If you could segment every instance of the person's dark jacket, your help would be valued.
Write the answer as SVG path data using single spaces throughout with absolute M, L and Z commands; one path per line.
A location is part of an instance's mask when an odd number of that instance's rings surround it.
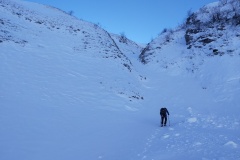
M 161 108 L 160 110 L 160 114 L 161 116 L 166 117 L 168 113 L 169 116 L 169 113 L 167 109 L 168 108 Z

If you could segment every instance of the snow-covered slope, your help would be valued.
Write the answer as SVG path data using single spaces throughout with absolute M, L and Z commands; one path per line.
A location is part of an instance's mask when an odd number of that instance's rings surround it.
M 189 111 L 189 118 L 182 121 L 181 125 L 178 120 L 179 127 L 185 128 L 185 131 L 181 130 L 181 134 L 179 129 L 174 128 L 166 134 L 162 132 L 153 138 L 159 145 L 153 142 L 159 155 L 154 152 L 152 159 L 157 159 L 164 149 L 167 153 L 162 156 L 166 159 L 174 159 L 177 157 L 181 159 L 240 159 L 238 147 L 239 141 L 237 130 L 239 130 L 239 120 L 238 116 L 240 111 L 239 105 L 240 99 L 240 51 L 239 47 L 240 43 L 240 39 L 239 35 L 240 31 L 239 18 L 240 18 L 239 1 L 232 0 L 230 1 L 222 1 L 206 5 L 197 12 L 192 14 L 187 18 L 186 23 L 174 29 L 166 29 L 155 39 L 144 48 L 139 57 L 142 63 L 146 65 L 146 68 L 151 68 L 152 71 L 157 70 L 159 72 L 153 81 L 160 89 L 156 91 L 160 99 L 167 104 L 164 106 L 172 106 L 174 111 L 179 113 Z M 180 118 L 182 114 L 178 114 L 174 119 Z M 179 156 L 178 152 L 187 154 Z M 180 139 L 179 135 L 183 136 Z
M 93 24 L 76 19 L 60 11 L 44 6 L 32 3 L 20 2 L 16 3 L 11 1 L 3 1 L 1 9 L 2 17 L 1 38 L 2 50 L 6 59 L 12 59 L 11 56 L 15 57 L 19 56 L 18 60 L 19 65 L 14 62 L 16 67 L 21 66 L 23 70 L 27 69 L 31 70 L 35 69 L 35 74 L 40 74 L 40 70 L 52 70 L 53 73 L 58 69 L 66 68 L 66 73 L 55 78 L 61 78 L 70 76 L 74 77 L 81 72 L 81 77 L 84 77 L 84 72 L 87 74 L 93 74 L 95 79 L 94 80 L 100 87 L 104 86 L 115 92 L 124 93 L 123 89 L 116 84 L 126 83 L 129 89 L 134 85 L 129 85 L 134 78 L 126 78 L 131 76 L 130 72 L 134 72 L 134 69 L 129 59 L 121 52 L 116 44 L 106 31 Z M 10 72 L 6 70 L 11 68 L 12 72 L 16 72 L 15 68 L 8 61 L 6 65 L 5 74 Z M 13 53 L 17 53 L 17 55 L 8 53 L 10 51 L 4 49 L 9 47 L 9 45 L 15 46 L 16 51 L 12 50 Z M 116 80 L 115 85 L 109 83 L 110 80 L 112 83 L 112 78 Z M 40 76 L 28 77 L 33 80 L 32 78 L 38 79 Z M 34 61 L 39 61 L 47 64 L 39 64 Z M 89 85 L 85 85 L 86 89 L 88 90 Z M 99 75 L 95 77 L 95 71 Z M 26 9 L 28 8 L 32 8 L 36 10 Z M 111 72 L 116 69 L 116 73 Z M 27 8 L 23 8 L 25 4 Z M 41 13 L 44 9 L 45 13 Z M 55 68 L 51 66 L 55 64 Z M 66 85 L 67 89 L 70 86 Z M 112 87 L 115 89 L 110 89 Z
M 188 75 L 195 78 L 201 88 L 207 92 L 211 92 L 214 96 L 215 101 L 228 101 L 230 104 L 224 104 L 222 107 L 226 106 L 235 108 L 238 104 L 239 100 L 239 81 L 240 69 L 239 71 L 240 63 L 240 51 L 239 47 L 240 43 L 240 35 L 239 37 L 240 29 L 240 5 L 239 1 L 232 0 L 230 1 L 223 1 L 210 4 L 201 8 L 198 12 L 190 14 L 185 23 L 174 30 L 171 29 L 165 30 L 145 48 L 139 56 L 143 64 L 154 65 L 164 72 L 167 72 L 172 75 Z
M 230 24 L 226 23 L 225 30 L 217 31 L 212 27 L 203 32 L 194 33 L 186 32 L 190 24 L 172 31 L 167 31 L 151 42 L 143 49 L 135 43 L 119 35 L 111 34 L 94 24 L 73 17 L 58 9 L 30 2 L 15 0 L 0 0 L 0 125 L 0 160 L 49 160 L 56 159 L 60 160 L 77 159 L 133 160 L 146 159 L 152 160 L 163 159 L 214 159 L 233 160 L 240 159 L 239 148 L 240 140 L 238 136 L 240 128 L 239 120 L 240 82 L 239 29 L 239 24 Z M 164 106 L 170 111 L 169 127 L 159 128 L 159 109 Z M 227 41 L 220 37 L 204 46 L 199 38 L 210 34 L 212 32 L 228 35 Z M 216 3 L 209 5 L 209 9 L 217 5 Z M 143 65 L 139 60 L 139 54 L 141 62 L 149 62 Z M 189 40 L 186 46 L 186 39 Z

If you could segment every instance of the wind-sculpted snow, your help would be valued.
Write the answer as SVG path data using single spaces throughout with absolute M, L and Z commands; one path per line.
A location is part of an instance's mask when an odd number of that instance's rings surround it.
M 151 42 L 144 48 L 124 37 L 109 33 L 97 25 L 73 17 L 58 9 L 51 7 L 19 0 L 0 0 L 0 135 L 0 160 L 73 160 L 77 159 L 88 160 L 174 160 L 178 159 L 197 160 L 240 160 L 239 144 L 240 120 L 239 116 L 240 92 L 240 70 L 239 41 L 238 30 L 238 26 L 231 31 L 229 27 L 225 27 L 224 35 L 213 41 L 196 41 L 189 50 L 184 37 L 186 32 L 182 30 L 169 30 Z M 160 118 L 159 111 L 160 107 L 167 107 L 170 113 L 169 120 L 166 127 L 160 127 Z M 139 60 L 139 55 L 146 60 L 145 66 Z M 201 48 L 196 46 L 205 42 L 210 42 Z M 196 34 L 193 38 L 197 38 Z

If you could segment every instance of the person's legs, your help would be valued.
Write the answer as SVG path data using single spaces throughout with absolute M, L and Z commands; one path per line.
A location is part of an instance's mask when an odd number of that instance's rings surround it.
M 161 126 L 163 126 L 164 122 L 164 116 L 161 116 Z
M 164 116 L 164 126 L 166 126 L 167 122 L 167 116 Z

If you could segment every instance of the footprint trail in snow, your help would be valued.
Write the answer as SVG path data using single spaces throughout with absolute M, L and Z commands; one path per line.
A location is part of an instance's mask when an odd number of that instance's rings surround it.
M 153 133 L 147 139 L 144 148 L 142 152 L 137 155 L 143 160 L 158 160 L 159 158 L 164 159 L 174 159 L 177 157 L 181 159 L 192 159 L 209 160 L 213 159 L 230 160 L 240 160 L 240 148 L 239 150 L 240 139 L 238 135 L 240 130 L 239 119 L 227 117 L 219 117 L 212 115 L 205 116 L 201 115 L 194 116 L 192 114 L 191 117 L 185 118 L 184 122 L 175 123 L 173 126 L 161 127 L 157 127 Z

